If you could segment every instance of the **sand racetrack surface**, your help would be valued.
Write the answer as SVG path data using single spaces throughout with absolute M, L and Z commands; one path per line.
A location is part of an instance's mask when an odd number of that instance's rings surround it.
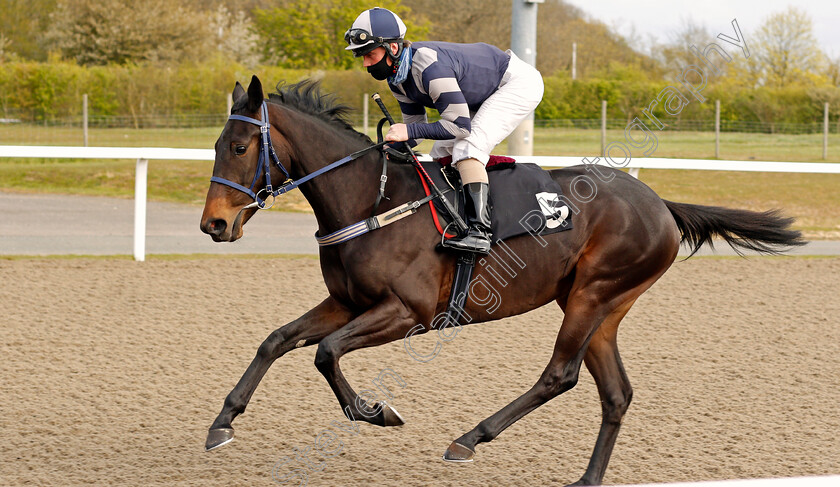
M 308 474 L 308 485 L 542 485 L 575 482 L 585 469 L 600 422 L 600 404 L 591 376 L 584 370 L 577 386 L 517 422 L 492 443 L 479 445 L 474 464 L 452 465 L 439 459 L 450 442 L 532 386 L 547 362 L 563 315 L 554 303 L 522 316 L 465 328 L 428 363 L 414 361 L 399 342 L 350 354 L 341 361 L 345 375 L 357 390 L 377 390 L 371 382 L 387 367 L 400 375 L 404 389 L 389 381 L 394 405 L 408 421 L 402 428 L 382 428 L 359 422 L 358 433 L 337 428 L 332 422 L 347 424 L 326 382 L 313 365 L 315 347 L 293 351 L 275 362 L 255 394 L 246 413 L 235 420 L 236 440 L 214 452 L 203 452 L 206 431 L 263 339 L 274 329 L 308 310 L 326 296 L 317 260 L 309 258 L 199 258 L 136 262 L 120 259 L 40 259 L 0 260 L 0 432 L 0 485 L 273 485 L 272 472 L 279 478 L 297 469 Z M 840 301 L 840 258 L 696 258 L 677 264 L 637 302 L 620 328 L 619 345 L 635 394 L 604 480 L 610 484 L 829 474 L 840 474 Z M 289 457 L 312 446 L 325 428 L 334 432 L 341 444 L 341 452 L 329 458 L 310 449 L 311 468 Z M 411 343 L 418 350 L 431 350 L 436 340 L 432 333 Z M 260 283 L 268 273 L 272 283 Z

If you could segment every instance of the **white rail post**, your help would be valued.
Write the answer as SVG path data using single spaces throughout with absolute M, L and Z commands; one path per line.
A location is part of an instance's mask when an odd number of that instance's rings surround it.
M 147 183 L 148 163 L 147 159 L 139 158 L 136 164 L 135 193 L 135 207 L 133 245 L 133 252 L 135 261 L 145 261 L 145 242 L 146 220 Z

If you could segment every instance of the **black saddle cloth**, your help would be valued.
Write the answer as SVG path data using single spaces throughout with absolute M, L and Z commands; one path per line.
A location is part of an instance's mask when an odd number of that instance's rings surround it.
M 572 229 L 569 207 L 563 203 L 562 189 L 558 183 L 551 178 L 549 173 L 537 165 L 529 163 L 507 163 L 488 167 L 488 176 L 490 185 L 491 227 L 494 242 L 529 233 L 542 236 Z M 464 195 L 460 188 L 460 179 L 458 171 L 450 166 L 442 166 L 437 162 L 423 162 L 423 167 L 441 190 L 448 188 L 456 189 L 445 195 L 463 218 L 465 205 Z M 440 218 L 445 221 L 444 226 L 451 222 L 448 214 L 441 203 L 435 198 L 434 203 Z M 449 233 L 456 233 L 454 227 L 449 227 Z

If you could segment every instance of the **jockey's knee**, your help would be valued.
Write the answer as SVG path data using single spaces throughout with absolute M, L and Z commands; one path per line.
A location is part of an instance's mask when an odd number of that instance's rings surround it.
M 457 162 L 456 167 L 461 177 L 462 184 L 479 183 L 489 183 L 485 165 L 475 158 L 468 158 Z

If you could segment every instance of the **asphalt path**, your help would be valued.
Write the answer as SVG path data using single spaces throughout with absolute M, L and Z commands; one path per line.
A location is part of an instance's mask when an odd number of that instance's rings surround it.
M 93 255 L 131 255 L 133 251 L 134 200 L 101 197 L 8 193 L 0 192 L 0 255 L 45 255 L 68 254 Z M 313 235 L 318 228 L 313 214 L 263 211 L 246 224 L 244 238 L 232 243 L 216 243 L 198 229 L 203 207 L 180 204 L 149 202 L 147 207 L 146 254 L 279 254 L 317 254 L 318 248 Z
M 10 193 L 0 191 L 0 255 L 131 255 L 133 251 L 133 228 L 134 200 L 102 197 Z M 318 254 L 318 248 L 313 236 L 318 226 L 312 214 L 264 211 L 252 218 L 245 227 L 245 237 L 233 243 L 216 243 L 198 229 L 202 207 L 180 204 L 149 202 L 147 210 L 146 254 Z M 789 252 L 794 255 L 840 255 L 840 241 L 815 241 Z M 704 247 L 697 255 L 736 255 L 728 246 L 722 242 L 717 244 L 714 251 Z M 680 254 L 688 255 L 684 248 Z

